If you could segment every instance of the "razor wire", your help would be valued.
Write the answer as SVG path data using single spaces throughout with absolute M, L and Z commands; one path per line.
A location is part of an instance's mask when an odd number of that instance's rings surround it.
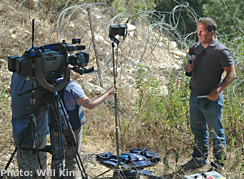
M 87 9 L 89 8 L 92 16 L 92 21 L 94 28 L 94 33 L 99 56 L 100 66 L 93 73 L 89 75 L 91 81 L 99 81 L 98 72 L 101 72 L 101 79 L 109 86 L 112 82 L 112 61 L 111 41 L 109 38 L 109 25 L 123 24 L 130 18 L 130 23 L 137 27 L 135 31 L 129 31 L 125 39 L 119 38 L 120 42 L 117 49 L 117 67 L 118 75 L 117 82 L 120 86 L 120 90 L 126 90 L 130 100 L 134 104 L 139 94 L 136 92 L 136 86 L 141 79 L 148 79 L 152 77 L 156 78 L 159 82 L 159 93 L 165 100 L 168 104 L 169 110 L 173 110 L 168 103 L 169 98 L 167 95 L 168 91 L 167 86 L 170 76 L 177 80 L 185 81 L 189 80 L 184 75 L 183 65 L 186 53 L 191 45 L 196 39 L 196 30 L 187 34 L 182 34 L 179 29 L 180 13 L 187 13 L 189 18 L 193 20 L 193 25 L 197 26 L 198 19 L 199 17 L 193 9 L 186 3 L 175 6 L 173 10 L 169 12 L 158 12 L 159 17 L 155 11 L 144 11 L 134 14 L 120 13 L 115 9 L 102 3 L 90 3 L 67 8 L 62 11 L 58 19 L 57 26 L 57 37 L 60 41 L 61 36 L 68 39 L 72 37 L 81 38 L 81 42 L 86 45 L 91 58 L 89 63 L 96 67 L 94 51 L 89 26 Z M 232 53 L 236 65 L 243 70 L 243 56 L 239 53 L 237 49 L 232 48 L 231 41 L 227 45 Z M 239 79 L 232 90 L 241 108 L 243 103 L 236 93 L 237 87 L 243 84 L 243 79 Z M 220 39 L 222 34 L 217 34 Z M 178 116 L 171 116 L 175 119 Z M 136 17 L 136 21 L 132 20 Z M 70 25 L 74 30 L 70 29 Z
M 179 28 L 179 22 L 183 20 L 180 13 L 186 13 L 188 17 L 192 19 L 193 25 L 197 26 L 199 15 L 190 7 L 188 3 L 180 4 L 174 7 L 172 11 L 168 12 L 145 11 L 141 11 L 137 13 L 120 13 L 115 9 L 103 3 L 89 3 L 66 8 L 59 15 L 57 23 L 57 36 L 58 40 L 64 39 L 81 38 L 81 42 L 87 47 L 86 51 L 90 54 L 90 65 L 95 66 L 95 71 L 89 75 L 90 81 L 99 81 L 98 72 L 101 72 L 101 77 L 108 87 L 112 82 L 112 60 L 111 41 L 109 38 L 109 29 L 110 25 L 124 24 L 129 18 L 129 23 L 136 25 L 136 30 L 127 32 L 125 39 L 119 38 L 120 42 L 117 49 L 117 67 L 118 75 L 117 82 L 120 86 L 120 90 L 126 90 L 130 100 L 134 104 L 138 96 L 136 90 L 136 86 L 141 79 L 148 79 L 152 77 L 156 78 L 159 82 L 159 93 L 165 100 L 168 104 L 169 110 L 173 110 L 169 104 L 167 93 L 167 85 L 169 82 L 169 76 L 181 81 L 186 82 L 188 79 L 184 74 L 183 66 L 186 53 L 191 45 L 195 42 L 197 30 L 188 33 L 182 34 Z M 95 57 L 92 41 L 87 11 L 88 7 L 90 10 L 94 29 L 95 41 L 98 51 L 100 64 L 100 68 L 96 68 Z M 238 65 L 243 71 L 243 57 L 236 49 L 232 48 L 231 43 L 228 43 L 236 65 Z M 242 79 L 233 87 L 232 91 L 238 100 L 241 108 L 243 102 L 237 97 L 236 92 L 237 87 L 243 83 Z M 221 34 L 217 34 L 218 38 L 221 38 Z M 178 116 L 171 116 L 175 119 Z
M 176 19 L 173 24 L 167 24 L 163 18 L 160 22 L 157 22 L 153 19 L 154 11 L 148 11 L 143 13 L 137 14 L 118 13 L 116 10 L 102 3 L 97 3 L 95 4 L 86 4 L 74 6 L 65 9 L 61 12 L 57 22 L 57 38 L 60 42 L 61 39 L 71 39 L 72 37 L 81 38 L 81 42 L 86 46 L 91 58 L 89 63 L 95 65 L 93 56 L 94 54 L 90 32 L 87 12 L 87 8 L 90 8 L 94 27 L 96 43 L 98 47 L 99 60 L 101 64 L 100 69 L 96 69 L 92 75 L 97 76 L 97 71 L 101 71 L 103 80 L 106 81 L 111 75 L 112 68 L 111 59 L 111 47 L 108 30 L 110 25 L 115 25 L 125 23 L 126 20 L 136 16 L 139 18 L 137 22 L 129 22 L 136 26 L 136 30 L 133 32 L 129 32 L 124 40 L 120 38 L 120 43 L 118 47 L 119 54 L 117 58 L 120 79 L 117 82 L 121 84 L 121 88 L 133 88 L 138 79 L 137 73 L 139 68 L 142 68 L 147 71 L 146 75 L 150 76 L 154 75 L 163 77 L 165 73 L 171 73 L 174 71 L 176 77 L 179 76 L 176 72 L 180 73 L 181 65 L 185 55 L 184 51 L 188 48 L 189 38 L 192 34 L 188 34 L 184 37 L 178 32 Z M 187 3 L 174 8 L 174 11 L 168 14 L 169 18 L 174 17 L 174 13 L 180 9 L 187 10 L 189 7 Z M 197 16 L 190 8 L 190 13 L 197 23 Z M 112 17 L 109 20 L 108 17 Z
M 120 38 L 120 43 L 118 47 L 118 64 L 119 76 L 118 83 L 120 83 L 122 89 L 125 88 L 133 88 L 138 80 L 138 69 L 141 68 L 146 71 L 146 76 L 157 76 L 160 80 L 166 73 L 170 74 L 174 74 L 176 78 L 184 78 L 182 70 L 182 65 L 185 54 L 196 37 L 196 31 L 185 34 L 181 34 L 178 28 L 181 15 L 181 13 L 187 13 L 189 18 L 191 18 L 195 26 L 197 26 L 198 16 L 194 10 L 190 7 L 188 3 L 179 4 L 170 12 L 158 12 L 162 16 L 155 18 L 158 15 L 153 11 L 143 11 L 136 14 L 120 13 L 115 9 L 103 3 L 88 3 L 90 4 L 85 4 L 68 7 L 61 12 L 58 18 L 57 25 L 57 39 L 61 41 L 61 38 L 67 39 L 71 39 L 72 37 L 81 38 L 81 42 L 86 46 L 91 58 L 89 62 L 95 66 L 94 51 L 91 38 L 90 29 L 87 12 L 88 7 L 91 10 L 92 20 L 97 47 L 99 56 L 99 60 L 101 64 L 99 70 L 98 67 L 92 75 L 97 78 L 97 72 L 101 71 L 103 80 L 106 81 L 111 77 L 112 66 L 111 61 L 111 45 L 109 37 L 109 26 L 112 25 L 123 24 L 127 19 L 131 20 L 128 22 L 136 26 L 136 30 L 133 32 L 129 32 L 124 40 Z M 239 59 L 244 57 L 234 49 L 230 49 L 237 59 L 234 59 L 236 64 L 242 66 L 243 70 L 243 61 Z M 137 17 L 138 21 L 133 21 L 133 17 Z M 164 79 L 165 82 L 164 86 L 168 81 Z M 158 21 L 154 19 L 160 19 Z
M 113 82 L 112 65 L 112 52 L 111 41 L 109 38 L 109 29 L 110 25 L 124 24 L 129 18 L 129 22 L 137 27 L 135 31 L 128 31 L 125 39 L 119 38 L 120 42 L 117 49 L 118 53 L 116 57 L 118 68 L 118 76 L 117 83 L 121 85 L 120 89 L 127 91 L 133 103 L 135 98 L 133 91 L 138 81 L 142 78 L 156 77 L 160 82 L 162 86 L 166 86 L 168 82 L 167 76 L 171 75 L 176 79 L 186 80 L 182 64 L 185 59 L 185 55 L 196 36 L 196 30 L 187 34 L 182 34 L 179 29 L 180 13 L 187 13 L 194 23 L 192 24 L 196 26 L 199 17 L 195 11 L 190 7 L 188 3 L 178 4 L 172 11 L 166 12 L 158 12 L 160 16 L 154 11 L 141 11 L 137 13 L 120 13 L 115 9 L 103 3 L 86 3 L 67 7 L 68 1 L 57 18 L 57 22 L 56 33 L 58 41 L 66 40 L 68 44 L 72 38 L 80 38 L 82 43 L 86 46 L 86 50 L 90 55 L 90 61 L 87 66 L 95 66 L 95 72 L 84 75 L 87 80 L 98 83 L 98 72 L 100 71 L 102 76 L 102 80 L 106 82 L 106 86 L 110 86 Z M 234 58 L 235 65 L 242 70 L 244 70 L 243 59 L 243 53 L 240 53 L 241 44 L 236 47 L 231 46 L 232 42 L 228 42 L 226 45 L 230 50 Z M 99 58 L 100 68 L 96 68 L 96 63 L 88 15 L 88 8 L 90 9 L 92 21 L 94 28 L 95 41 Z M 239 77 L 239 81 L 234 86 L 232 90 L 236 98 L 238 98 L 236 91 L 240 85 L 243 85 L 244 81 L 243 77 Z M 241 108 L 243 105 L 243 101 L 237 100 Z M 221 38 L 221 34 L 216 34 Z M 140 74 L 141 69 L 144 73 Z
M 87 8 L 89 7 L 92 15 L 95 37 L 101 63 L 100 68 L 90 75 L 94 78 L 90 81 L 98 81 L 98 71 L 102 71 L 102 79 L 108 83 L 112 81 L 111 45 L 109 37 L 109 25 L 124 24 L 127 20 L 136 27 L 136 31 L 129 31 L 125 39 L 120 38 L 120 43 L 118 47 L 118 54 L 117 58 L 118 68 L 118 77 L 117 82 L 120 86 L 120 90 L 126 90 L 133 105 L 139 94 L 135 92 L 137 83 L 142 79 L 148 79 L 154 76 L 159 82 L 159 89 L 161 96 L 165 100 L 168 105 L 168 111 L 173 113 L 174 109 L 171 107 L 167 93 L 167 85 L 169 76 L 173 77 L 176 81 L 179 80 L 185 82 L 189 79 L 184 75 L 183 65 L 186 53 L 191 44 L 195 42 L 197 30 L 186 34 L 181 34 L 179 27 L 180 13 L 187 13 L 189 17 L 193 20 L 193 25 L 197 26 L 198 19 L 199 17 L 194 10 L 190 7 L 188 3 L 178 5 L 170 12 L 160 12 L 159 14 L 164 16 L 157 17 L 156 11 L 145 11 L 135 14 L 119 13 L 114 9 L 103 4 L 85 4 L 68 8 L 61 13 L 58 21 L 57 30 L 61 35 L 68 37 L 68 31 L 58 31 L 58 30 L 66 25 L 61 19 L 71 18 L 70 16 L 79 10 L 82 14 L 79 19 L 83 22 L 83 27 L 75 33 L 88 48 L 90 56 L 94 56 L 94 51 L 91 38 L 87 13 Z M 227 45 L 232 53 L 236 65 L 243 70 L 243 55 L 229 42 Z M 243 80 L 240 79 L 233 87 L 232 91 L 242 109 L 243 103 L 241 98 L 237 96 L 236 92 L 239 86 L 243 84 Z M 94 58 L 91 58 L 90 63 L 96 66 Z M 177 121 L 177 116 L 173 115 L 172 117 L 174 121 Z M 218 38 L 221 39 L 221 34 L 217 34 Z M 88 33 L 85 37 L 83 33 L 84 31 Z M 132 17 L 137 17 L 134 22 Z M 238 48 L 242 48 L 240 44 Z
M 175 0 L 177 4 L 170 12 L 163 11 L 147 10 L 146 3 L 143 1 L 145 11 L 139 10 L 134 11 L 128 7 L 126 13 L 119 13 L 118 10 L 113 8 L 107 4 L 101 2 L 93 3 L 84 3 L 80 5 L 76 5 L 68 6 L 71 0 L 67 1 L 63 1 L 63 7 L 57 19 L 57 25 L 56 32 L 58 41 L 65 39 L 67 42 L 73 38 L 80 38 L 82 43 L 87 47 L 86 51 L 90 53 L 90 65 L 95 65 L 95 71 L 89 75 L 89 78 L 98 79 L 98 72 L 100 72 L 103 80 L 108 84 L 112 76 L 111 49 L 111 42 L 109 38 L 109 26 L 123 23 L 130 18 L 130 23 L 136 26 L 135 32 L 128 32 L 127 36 L 124 40 L 120 38 L 120 43 L 118 47 L 118 63 L 119 79 L 116 81 L 121 85 L 121 89 L 125 88 L 132 91 L 139 79 L 145 77 L 155 76 L 161 81 L 161 85 L 164 86 L 168 83 L 165 77 L 168 74 L 174 75 L 176 79 L 186 79 L 182 65 L 186 53 L 196 37 L 196 31 L 185 34 L 180 33 L 179 22 L 183 21 L 181 14 L 186 13 L 188 18 L 192 19 L 193 25 L 197 26 L 197 21 L 199 17 L 192 7 L 190 7 L 188 1 L 182 4 Z M 233 47 L 231 42 L 226 41 L 226 45 L 230 50 L 233 55 L 236 66 L 243 71 L 243 53 L 238 52 L 241 44 L 237 47 Z M 95 41 L 100 64 L 100 68 L 96 68 L 95 57 L 90 29 L 88 14 L 87 9 L 90 8 L 94 30 Z M 28 2 L 25 0 L 20 3 L 19 8 L 30 2 L 29 6 L 33 6 L 37 3 L 41 4 L 43 1 Z M 145 70 L 144 76 L 138 76 L 138 70 Z M 242 85 L 243 77 L 239 77 L 237 86 Z M 53 13 L 49 14 L 42 14 L 46 16 L 50 15 L 56 17 Z M 221 34 L 217 34 L 219 38 L 224 39 Z M 125 3 L 121 1 L 118 3 Z
M 109 29 L 110 25 L 124 24 L 129 19 L 129 23 L 133 24 L 137 29 L 133 31 L 128 31 L 125 39 L 119 38 L 120 43 L 117 47 L 117 56 L 116 54 L 118 77 L 116 82 L 120 85 L 120 89 L 128 91 L 128 95 L 132 103 L 136 101 L 134 92 L 137 82 L 142 78 L 156 77 L 160 81 L 162 86 L 166 86 L 168 82 L 166 77 L 170 74 L 176 78 L 185 78 L 182 69 L 182 64 L 185 56 L 185 52 L 188 48 L 190 44 L 190 36 L 195 33 L 187 34 L 184 36 L 180 33 L 177 24 L 179 20 L 175 20 L 169 24 L 164 18 L 160 21 L 155 21 L 155 11 L 150 11 L 142 12 L 135 14 L 119 13 L 114 9 L 102 3 L 97 3 L 95 4 L 85 4 L 69 7 L 63 10 L 60 14 L 57 21 L 57 38 L 59 42 L 63 39 L 80 38 L 82 43 L 87 47 L 86 50 L 90 55 L 90 61 L 88 65 L 93 65 L 96 67 L 95 55 L 92 41 L 87 8 L 91 12 L 95 38 L 99 56 L 100 68 L 96 68 L 94 72 L 90 74 L 86 74 L 87 81 L 98 81 L 98 71 L 100 71 L 102 79 L 110 86 L 113 81 L 112 66 L 112 50 L 111 41 L 109 38 Z M 174 8 L 174 11 L 169 13 L 164 17 L 175 18 L 174 13 L 182 10 L 187 11 L 189 7 L 187 3 Z M 197 22 L 197 16 L 192 9 L 190 13 L 195 22 Z M 137 17 L 138 21 L 133 21 L 133 17 Z M 143 70 L 143 74 L 139 72 Z

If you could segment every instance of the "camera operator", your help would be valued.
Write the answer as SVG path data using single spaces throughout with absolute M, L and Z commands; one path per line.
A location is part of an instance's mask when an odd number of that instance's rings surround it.
M 36 171 L 36 169 L 46 169 L 46 164 L 47 156 L 46 152 L 39 152 L 35 149 L 40 149 L 46 147 L 46 136 L 49 132 L 47 117 L 47 113 L 46 106 L 44 102 L 44 97 L 49 92 L 40 86 L 36 79 L 32 80 L 27 80 L 20 75 L 13 73 L 10 88 L 11 88 L 10 92 L 12 100 L 11 102 L 12 114 L 12 136 L 14 140 L 15 144 L 17 148 L 17 158 L 18 166 L 19 170 L 26 171 L 30 171 L 30 176 L 25 176 L 25 178 L 38 178 Z M 34 106 L 30 103 L 35 100 Z M 34 94 L 32 92 L 34 87 Z
M 81 126 L 85 123 L 85 117 L 83 107 L 84 107 L 91 110 L 92 109 L 96 107 L 100 104 L 109 96 L 116 93 L 118 88 L 117 85 L 115 85 L 111 87 L 103 94 L 99 97 L 95 99 L 91 100 L 86 96 L 81 86 L 77 83 L 71 80 L 70 81 L 64 89 L 59 92 L 60 95 L 63 100 L 65 107 L 66 110 L 69 116 L 70 123 L 74 132 L 76 139 L 76 146 L 75 146 L 79 154 L 80 154 L 81 150 L 82 134 L 82 130 Z M 77 164 L 75 159 L 75 155 L 71 147 L 67 148 L 65 148 L 65 170 L 77 172 L 78 173 L 77 168 L 78 170 Z M 66 178 L 80 178 L 77 176 L 72 176 L 66 176 Z M 50 168 L 54 169 L 54 160 L 52 160 L 52 167 Z M 71 77 L 74 73 L 73 70 L 70 70 L 70 73 Z M 56 80 L 58 84 L 62 79 L 63 78 L 61 78 L 60 78 Z
M 229 51 L 215 36 L 215 31 L 217 27 L 216 22 L 209 17 L 199 18 L 197 29 L 198 30 L 197 34 L 199 41 L 192 46 L 195 50 L 196 57 L 193 63 L 187 63 L 184 70 L 189 73 L 192 72 L 190 83 L 190 87 L 191 91 L 189 105 L 190 103 L 190 119 L 191 129 L 194 136 L 195 143 L 193 152 L 192 159 L 182 166 L 185 169 L 193 169 L 202 167 L 207 164 L 209 146 L 208 131 L 213 142 L 213 154 L 215 158 L 215 162 L 211 162 L 212 169 L 217 170 L 223 170 L 224 165 L 226 158 L 226 140 L 224 132 L 224 128 L 222 122 L 222 111 L 224 103 L 223 90 L 230 85 L 235 78 L 236 74 L 233 60 Z M 226 74 L 225 78 L 221 80 L 222 75 L 225 70 Z

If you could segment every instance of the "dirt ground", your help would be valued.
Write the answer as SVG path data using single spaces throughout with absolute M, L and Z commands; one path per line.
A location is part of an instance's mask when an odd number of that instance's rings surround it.
M 10 108 L 11 99 L 9 94 L 11 77 L 12 72 L 8 71 L 7 56 L 10 55 L 17 55 L 21 56 L 25 49 L 30 48 L 31 44 L 31 18 L 34 18 L 43 23 L 41 25 L 37 25 L 36 29 L 38 29 L 37 37 L 35 42 L 37 46 L 47 43 L 47 39 L 49 38 L 48 31 L 52 28 L 49 24 L 50 20 L 46 22 L 41 10 L 39 12 L 29 11 L 25 6 L 34 1 L 29 1 L 1 0 L 0 5 L 0 36 L 1 40 L 0 45 L 0 79 L 1 77 L 0 86 L 2 91 L 0 100 L 1 104 L 0 109 L 0 157 L 1 155 L 0 165 L 1 171 L 5 167 L 15 148 L 12 137 L 11 114 L 11 106 Z M 96 160 L 96 154 L 102 153 L 110 151 L 116 154 L 115 136 L 113 133 L 111 139 L 104 139 L 97 134 L 93 133 L 91 137 L 87 133 L 83 138 L 82 148 L 83 152 L 81 156 L 84 161 L 84 165 L 89 176 L 94 177 L 109 169 L 98 164 Z M 18 170 L 17 165 L 16 156 L 11 163 L 8 169 L 14 171 Z M 111 117 L 111 128 L 114 128 L 114 124 L 113 111 L 109 114 Z M 109 110 L 106 105 L 101 105 L 98 110 Z M 111 171 L 102 177 L 111 176 L 113 172 Z M 50 166 L 51 155 L 48 155 L 48 163 Z M 92 116 L 91 112 L 87 111 L 87 117 Z M 86 94 L 89 95 L 93 97 L 91 94 Z M 96 111 L 94 115 L 98 112 Z
M 35 18 L 41 23 L 36 25 L 38 30 L 36 41 L 36 46 L 46 44 L 50 39 L 50 33 L 54 28 L 52 22 L 55 21 L 56 16 L 50 13 L 48 14 L 46 9 L 41 6 L 36 8 L 33 0 L 1 0 L 0 5 L 0 79 L 1 77 L 0 85 L 1 89 L 0 104 L 0 159 L 0 168 L 3 169 L 6 165 L 15 147 L 12 137 L 11 114 L 11 106 L 10 108 L 11 99 L 9 93 L 9 87 L 12 73 L 8 71 L 7 60 L 7 55 L 17 55 L 21 56 L 25 49 L 30 48 L 31 44 L 31 19 Z M 88 175 L 92 178 L 108 170 L 105 166 L 100 165 L 96 160 L 96 155 L 110 151 L 114 154 L 116 154 L 116 143 L 114 117 L 114 110 L 106 104 L 102 104 L 99 108 L 93 111 L 86 111 L 87 118 L 94 119 L 85 127 L 84 132 L 82 146 L 82 152 L 81 156 Z M 164 153 L 161 151 L 154 151 L 158 152 L 162 160 L 159 164 L 153 167 L 146 168 L 146 170 L 151 170 L 153 175 L 168 179 L 179 178 L 192 173 L 182 173 L 178 172 L 179 164 L 183 163 L 190 158 L 190 153 L 186 156 L 180 156 L 180 158 L 176 159 L 175 153 Z M 17 164 L 15 157 L 9 168 L 11 170 L 17 170 Z M 111 177 L 114 171 L 110 171 L 102 177 Z M 101 135 L 101 129 L 109 129 L 107 134 Z M 101 121 L 96 121 L 96 116 L 98 115 L 102 116 L 103 120 Z M 194 171 L 195 173 L 199 172 L 206 171 L 208 167 Z M 34 10 L 30 11 L 26 7 L 27 5 L 32 6 Z M 48 156 L 48 163 L 50 166 L 51 155 Z M 92 98 L 97 95 L 91 94 L 86 94 Z M 95 132 L 99 125 L 99 132 Z M 89 131 L 88 128 L 95 128 Z M 44 1 L 43 5 L 49 1 Z M 102 115 L 100 111 L 106 111 L 102 113 Z

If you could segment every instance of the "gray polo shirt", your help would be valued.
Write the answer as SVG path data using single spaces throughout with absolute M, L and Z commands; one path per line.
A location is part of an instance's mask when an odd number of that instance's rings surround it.
M 190 82 L 190 88 L 198 95 L 207 95 L 220 84 L 221 80 L 221 77 L 224 71 L 223 67 L 227 67 L 233 65 L 234 63 L 230 53 L 226 46 L 225 46 L 221 43 L 215 38 L 211 44 L 206 48 L 204 49 L 200 42 L 195 43 L 193 46 L 195 49 L 196 58 L 194 61 L 194 68 L 192 72 L 192 76 Z

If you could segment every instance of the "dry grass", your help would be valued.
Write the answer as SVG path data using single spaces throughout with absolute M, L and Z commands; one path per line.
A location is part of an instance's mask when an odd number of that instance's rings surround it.
M 0 153 L 1 159 L 0 166 L 1 170 L 5 167 L 6 163 L 14 149 L 13 141 L 11 135 L 11 113 L 9 92 L 9 88 L 11 73 L 7 71 L 7 64 L 6 59 L 7 55 L 22 55 L 23 51 L 31 46 L 30 23 L 33 17 L 42 22 L 36 25 L 36 29 L 38 36 L 36 42 L 36 46 L 44 44 L 54 40 L 50 38 L 50 34 L 54 25 L 50 26 L 54 21 L 54 16 L 48 16 L 49 11 L 43 7 L 45 13 L 33 11 L 29 12 L 25 5 L 19 6 L 22 1 L 6 0 L 2 0 L 0 6 L 0 36 L 1 40 L 0 45 L 0 52 L 2 60 L 0 62 L 0 71 L 1 75 L 0 88 Z M 122 90 L 118 96 L 119 102 L 119 109 L 120 130 L 119 135 L 120 147 L 120 151 L 126 152 L 131 148 L 148 148 L 159 153 L 162 160 L 157 166 L 147 169 L 152 170 L 154 174 L 163 178 L 180 178 L 191 173 L 181 173 L 177 172 L 181 164 L 185 162 L 191 157 L 192 145 L 192 137 L 188 126 L 177 126 L 173 127 L 162 122 L 156 121 L 140 121 L 135 111 L 135 106 L 132 102 L 126 90 Z M 88 174 L 93 177 L 107 170 L 107 168 L 98 164 L 95 159 L 95 154 L 111 151 L 112 153 L 116 154 L 115 119 L 115 114 L 113 102 L 113 97 L 109 97 L 101 106 L 91 111 L 85 110 L 87 122 L 83 129 L 84 133 L 82 147 L 83 151 L 82 155 Z M 232 148 L 229 149 L 228 158 L 225 175 L 228 178 L 243 178 L 243 157 L 240 145 L 235 148 L 235 142 Z M 17 170 L 16 160 L 10 164 L 10 170 Z M 77 81 L 87 80 L 85 75 L 81 77 L 77 77 Z M 97 97 L 93 94 L 86 94 L 91 98 Z M 106 176 L 112 176 L 110 171 Z M 209 166 L 202 170 L 206 171 Z M 201 172 L 201 170 L 196 170 L 195 172 Z M 29 3 L 34 1 L 25 1 Z M 51 155 L 49 158 L 49 165 Z M 210 160 L 213 158 L 210 156 Z

